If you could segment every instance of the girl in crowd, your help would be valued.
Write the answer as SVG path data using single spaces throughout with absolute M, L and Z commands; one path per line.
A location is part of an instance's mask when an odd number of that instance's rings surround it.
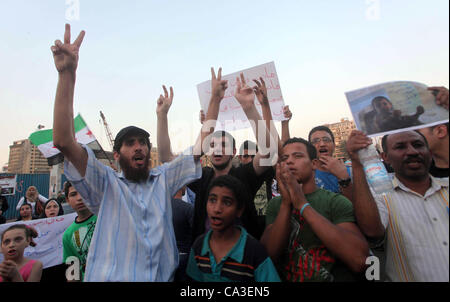
M 24 257 L 24 249 L 30 245 L 35 246 L 32 238 L 36 238 L 38 234 L 35 229 L 29 227 L 23 224 L 16 224 L 5 230 L 1 236 L 1 251 L 4 256 L 4 260 L 0 265 L 0 282 L 39 282 L 41 278 L 43 265 L 40 261 L 29 259 Z
M 31 220 L 36 218 L 32 215 L 32 207 L 30 204 L 26 203 L 22 205 L 21 206 L 19 209 L 19 219 L 18 217 L 17 221 L 26 221 Z
M 34 215 L 38 217 L 44 212 L 44 204 L 48 199 L 41 195 L 39 193 L 36 187 L 34 186 L 29 186 L 27 190 L 25 196 L 20 199 L 18 205 L 17 203 L 16 209 L 19 210 L 22 204 L 27 203 L 31 204 L 32 208 L 33 214 Z
M 52 198 L 45 203 L 44 207 L 44 211 L 40 217 L 40 218 L 44 218 L 53 217 L 64 215 L 64 211 L 62 207 L 58 201 L 56 199 Z

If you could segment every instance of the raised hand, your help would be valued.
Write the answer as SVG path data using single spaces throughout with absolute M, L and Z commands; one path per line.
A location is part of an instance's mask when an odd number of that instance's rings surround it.
M 226 80 L 222 80 L 222 68 L 219 68 L 217 76 L 217 78 L 215 73 L 214 68 L 211 68 L 211 73 L 212 77 L 211 84 L 211 97 L 216 100 L 221 101 L 224 97 L 225 92 L 228 87 L 228 81 Z
M 296 178 L 289 169 L 288 165 L 282 161 L 281 163 L 277 164 L 277 169 L 279 165 L 279 177 L 284 186 L 284 190 L 288 192 L 290 197 L 291 202 L 295 208 L 299 209 L 307 202 L 303 192 L 302 185 L 297 182 Z
M 360 163 L 359 157 L 357 153 L 358 151 L 367 147 L 372 144 L 372 140 L 365 134 L 362 132 L 357 130 L 353 130 L 350 135 L 347 141 L 346 146 L 347 151 L 353 163 Z
M 157 106 L 156 113 L 159 114 L 167 114 L 172 104 L 173 100 L 174 92 L 173 94 L 173 89 L 174 88 L 170 87 L 170 96 L 166 88 L 163 84 L 164 96 L 161 94 L 157 101 Z
M 240 75 L 240 80 L 239 77 L 236 79 L 237 83 L 237 89 L 236 87 L 235 97 L 237 100 L 241 105 L 244 110 L 244 111 L 254 105 L 255 94 L 253 88 L 247 85 L 244 76 L 242 72 Z
M 199 116 L 199 120 L 202 125 L 203 125 L 204 121 L 206 120 L 206 116 L 203 110 L 200 110 Z
M 429 87 L 428 90 L 432 91 L 436 98 L 436 101 L 437 105 L 441 106 L 447 110 L 449 110 L 449 91 L 447 88 L 443 87 Z
M 339 179 L 345 179 L 349 177 L 345 164 L 337 158 L 329 156 L 320 156 L 319 159 L 322 165 L 321 167 L 326 171 L 332 174 L 338 178 Z
M 283 113 L 285 118 L 286 118 L 288 119 L 284 121 L 286 122 L 289 122 L 290 121 L 292 117 L 292 113 L 289 108 L 289 105 L 283 107 Z
M 68 72 L 74 73 L 77 68 L 79 56 L 79 50 L 85 35 L 85 31 L 81 31 L 77 38 L 72 45 L 70 42 L 71 36 L 70 25 L 66 23 L 65 27 L 64 40 L 64 44 L 59 40 L 55 40 L 55 45 L 51 46 L 51 51 L 52 51 L 56 68 L 59 73 Z
M 260 76 L 259 81 L 255 79 L 253 80 L 256 84 L 257 85 L 253 87 L 253 90 L 260 104 L 263 105 L 268 104 L 269 102 L 267 94 L 267 88 L 265 83 L 262 77 L 261 78 Z
M 281 169 L 281 165 L 279 162 L 276 166 L 276 180 L 278 185 L 279 191 L 280 194 L 282 198 L 282 202 L 287 204 L 289 205 L 292 203 L 290 194 L 285 184 L 285 177 L 286 176 L 282 175 Z

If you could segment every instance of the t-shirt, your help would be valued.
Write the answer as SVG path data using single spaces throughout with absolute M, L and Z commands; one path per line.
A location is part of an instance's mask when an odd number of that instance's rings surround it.
M 291 232 L 288 247 L 277 263 L 278 270 L 283 279 L 290 282 L 306 282 L 310 281 L 317 282 L 346 281 L 353 281 L 355 278 L 349 269 L 327 249 L 311 228 L 300 215 L 298 210 L 294 210 L 291 216 Z M 352 203 L 342 195 L 322 189 L 317 189 L 314 193 L 304 195 L 312 208 L 335 225 L 347 222 L 355 222 L 353 207 Z M 272 224 L 275 220 L 277 216 L 282 202 L 281 197 L 276 197 L 269 202 L 266 214 L 266 225 Z
M 438 178 L 448 178 L 449 176 L 449 168 L 440 168 L 436 167 L 434 160 L 433 160 L 429 171 L 432 176 Z
M 263 230 L 263 226 L 258 224 L 257 214 L 254 203 L 254 198 L 258 190 L 261 186 L 264 180 L 264 173 L 258 177 L 253 167 L 253 163 L 231 168 L 228 174 L 240 180 L 244 185 L 249 196 L 249 198 L 244 202 L 245 206 L 245 210 L 241 218 L 241 222 L 245 229 L 255 238 L 259 239 Z M 207 190 L 214 177 L 214 169 L 210 167 L 204 167 L 202 170 L 202 177 L 187 186 L 196 194 L 194 213 L 193 236 L 194 241 L 199 236 L 205 233 L 207 230 L 205 225 L 207 221 L 206 202 L 207 204 Z
M 194 243 L 190 254 L 186 272 L 194 281 L 203 282 L 263 282 L 280 282 L 278 274 L 271 260 L 262 244 L 246 232 L 245 228 L 239 227 L 241 231 L 240 237 L 238 241 L 223 259 L 217 264 L 209 244 L 212 232 L 211 230 L 205 235 L 199 237 Z
M 71 256 L 77 257 L 80 261 L 81 281 L 84 279 L 85 267 L 90 244 L 96 224 L 97 216 L 93 214 L 87 219 L 81 222 L 74 221 L 66 230 L 63 235 L 63 263 L 65 263 L 67 258 Z
M 184 253 L 188 254 L 190 251 L 192 240 L 192 227 L 194 210 L 193 205 L 184 201 L 180 199 L 172 199 L 172 206 L 173 218 L 172 218 L 176 240 L 179 253 Z
M 336 193 L 340 193 L 340 190 L 338 182 L 338 178 L 331 173 L 323 171 L 316 169 L 315 172 L 315 181 L 317 186 L 323 189 Z M 351 175 L 351 168 L 347 166 L 346 168 L 347 168 L 348 175 Z

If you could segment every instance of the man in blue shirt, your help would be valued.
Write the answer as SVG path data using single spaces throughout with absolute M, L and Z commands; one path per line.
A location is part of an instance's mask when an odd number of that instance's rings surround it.
M 318 126 L 311 130 L 308 137 L 309 141 L 313 144 L 317 151 L 318 156 L 318 160 L 315 165 L 316 172 L 315 174 L 315 178 L 317 186 L 332 192 L 341 193 L 350 200 L 352 200 L 352 186 L 350 174 L 350 168 L 345 166 L 345 164 L 333 156 L 335 149 L 335 145 L 334 136 L 331 130 L 325 126 Z
M 154 169 L 149 168 L 151 143 L 150 145 L 149 133 L 142 129 L 132 126 L 124 128 L 118 133 L 114 142 L 114 157 L 119 162 L 123 172 L 119 173 L 99 162 L 91 149 L 76 142 L 73 127 L 73 98 L 79 49 L 84 37 L 84 30 L 80 33 L 77 39 L 71 44 L 70 39 L 70 25 L 66 24 L 64 43 L 58 40 L 51 48 L 59 77 L 54 109 L 53 141 L 55 146 L 61 151 L 67 160 L 65 164 L 65 174 L 83 198 L 90 211 L 98 216 L 97 223 L 91 242 L 84 281 L 172 281 L 178 264 L 178 254 L 172 221 L 172 212 L 171 199 L 179 189 L 188 183 L 201 177 L 200 155 L 182 154 L 169 163 Z M 158 101 L 158 111 L 161 107 Z

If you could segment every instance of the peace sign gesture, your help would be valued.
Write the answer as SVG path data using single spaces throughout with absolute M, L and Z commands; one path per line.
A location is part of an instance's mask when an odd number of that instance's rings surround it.
M 237 86 L 235 94 L 235 97 L 245 111 L 247 109 L 252 106 L 254 106 L 255 94 L 254 89 L 247 85 L 247 84 L 244 76 L 242 72 L 239 79 L 239 77 L 236 78 Z
M 59 73 L 68 72 L 76 72 L 79 56 L 79 49 L 85 35 L 85 31 L 81 31 L 76 40 L 71 45 L 70 42 L 71 36 L 70 29 L 70 25 L 66 23 L 65 27 L 64 40 L 64 44 L 59 40 L 55 40 L 55 45 L 51 46 L 51 50 L 53 54 L 54 59 L 56 68 Z
M 167 114 L 172 104 L 174 93 L 173 94 L 173 89 L 174 88 L 170 87 L 170 96 L 169 94 L 166 87 L 163 84 L 164 95 L 163 97 L 162 93 L 157 101 L 157 107 L 156 111 L 158 115 L 160 113 Z
M 228 81 L 226 80 L 222 80 L 222 68 L 219 68 L 217 76 L 217 78 L 215 73 L 214 68 L 211 68 L 211 74 L 212 78 L 211 83 L 211 97 L 220 101 L 224 98 L 225 92 L 228 87 Z

